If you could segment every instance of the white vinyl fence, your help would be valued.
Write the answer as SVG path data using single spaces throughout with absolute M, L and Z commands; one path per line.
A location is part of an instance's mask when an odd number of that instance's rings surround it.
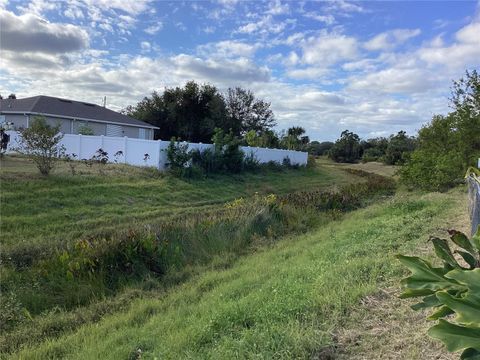
M 94 136 L 67 134 L 64 134 L 61 144 L 65 147 L 66 154 L 75 154 L 78 159 L 89 159 L 96 154 L 97 150 L 101 149 L 107 152 L 110 162 L 116 160 L 120 163 L 124 163 L 139 166 L 152 166 L 162 170 L 166 169 L 167 157 L 166 150 L 170 142 L 159 140 L 147 140 L 124 137 Z M 241 147 L 247 157 L 251 154 L 261 163 L 266 163 L 272 161 L 281 164 L 285 158 L 289 158 L 291 165 L 306 165 L 308 156 L 306 152 L 295 151 L 291 150 L 273 149 L 253 147 Z M 14 131 L 6 131 L 10 136 L 9 150 L 18 147 L 18 141 L 20 134 Z M 182 142 L 187 145 L 189 150 L 197 149 L 202 150 L 213 147 L 213 144 L 191 143 Z M 122 155 L 114 158 L 114 154 L 118 153 L 120 150 Z

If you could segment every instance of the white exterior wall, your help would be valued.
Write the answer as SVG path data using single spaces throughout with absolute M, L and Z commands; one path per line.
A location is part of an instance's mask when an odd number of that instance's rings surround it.
M 107 152 L 111 163 L 115 161 L 114 154 L 120 151 L 124 154 L 116 159 L 120 163 L 125 163 L 138 166 L 152 166 L 162 170 L 166 169 L 167 157 L 166 150 L 170 143 L 169 141 L 155 140 L 147 140 L 124 137 L 91 136 L 68 134 L 64 134 L 61 144 L 65 147 L 67 154 L 76 154 L 78 159 L 90 159 L 96 152 L 100 148 Z M 247 156 L 252 153 L 260 163 L 266 163 L 272 161 L 281 164 L 286 157 L 289 157 L 291 165 L 307 165 L 308 153 L 304 152 L 290 150 L 274 149 L 251 147 L 241 147 Z M 14 131 L 7 131 L 11 138 L 9 145 L 9 150 L 18 147 L 18 141 L 19 133 Z M 188 144 L 188 150 L 198 149 L 203 150 L 209 148 L 213 148 L 213 144 L 189 143 L 184 142 L 181 144 Z M 146 154 L 150 155 L 148 159 L 144 160 Z

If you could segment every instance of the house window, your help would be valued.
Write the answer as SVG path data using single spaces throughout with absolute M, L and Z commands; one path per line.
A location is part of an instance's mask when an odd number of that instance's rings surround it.
M 122 126 L 116 125 L 107 124 L 106 129 L 106 134 L 107 136 L 122 137 L 123 135 L 123 131 Z
M 142 139 L 147 139 L 147 129 L 141 128 L 139 128 L 139 138 Z

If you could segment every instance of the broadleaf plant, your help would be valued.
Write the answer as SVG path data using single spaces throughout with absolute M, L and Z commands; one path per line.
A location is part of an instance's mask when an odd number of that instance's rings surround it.
M 479 230 L 472 239 L 458 231 L 449 229 L 450 241 L 434 237 L 430 239 L 434 247 L 435 253 L 442 262 L 444 267 L 435 267 L 429 262 L 418 257 L 400 255 L 396 256 L 411 272 L 410 276 L 402 280 L 404 290 L 400 297 L 405 298 L 422 297 L 422 301 L 412 306 L 412 309 L 417 310 L 431 308 L 432 312 L 426 319 L 439 322 L 427 331 L 430 336 L 443 342 L 450 352 L 462 351 L 460 359 L 471 360 L 480 360 L 480 237 Z M 452 251 L 450 244 L 461 249 Z

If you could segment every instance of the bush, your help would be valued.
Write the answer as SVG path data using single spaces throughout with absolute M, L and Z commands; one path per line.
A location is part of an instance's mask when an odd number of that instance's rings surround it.
M 360 139 L 358 135 L 352 132 L 346 130 L 341 133 L 341 137 L 337 140 L 333 146 L 329 151 L 329 157 L 333 160 L 337 162 L 342 162 L 351 163 L 355 162 L 360 159 L 361 151 Z
M 167 166 L 171 172 L 177 175 L 182 175 L 185 168 L 188 167 L 192 157 L 190 152 L 188 150 L 188 144 L 182 144 L 173 137 L 171 140 L 169 145 L 166 150 L 167 156 Z
M 19 148 L 15 149 L 19 152 L 24 154 L 28 157 L 33 160 L 42 175 L 48 175 L 54 167 L 56 162 L 64 153 L 64 149 L 59 144 L 63 136 L 59 131 L 61 125 L 53 126 L 48 125 L 44 117 L 35 117 L 28 128 L 20 130 L 21 135 Z
M 448 350 L 453 352 L 462 350 L 461 359 L 480 359 L 480 353 L 480 236 L 479 232 L 470 240 L 463 233 L 450 229 L 450 241 L 460 249 L 452 252 L 448 240 L 435 237 L 430 239 L 434 247 L 435 253 L 442 262 L 443 267 L 435 267 L 430 263 L 418 257 L 412 257 L 399 255 L 398 259 L 412 272 L 410 276 L 402 280 L 405 290 L 401 296 L 402 298 L 423 297 L 422 302 L 412 306 L 413 310 L 428 309 L 433 308 L 428 320 L 438 320 L 437 324 L 431 327 L 428 332 L 430 336 L 440 340 L 445 344 Z
M 402 181 L 412 187 L 428 190 L 445 190 L 461 181 L 465 172 L 469 166 L 474 166 L 480 155 L 480 78 L 477 72 L 466 73 L 466 78 L 454 83 L 452 97 L 452 103 L 454 111 L 445 116 L 436 115 L 429 124 L 425 126 L 419 131 L 418 140 L 418 148 L 413 152 L 400 173 Z

